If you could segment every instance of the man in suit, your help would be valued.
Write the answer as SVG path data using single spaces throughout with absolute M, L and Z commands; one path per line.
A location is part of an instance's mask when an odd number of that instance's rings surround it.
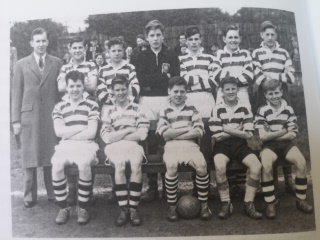
M 59 98 L 56 80 L 59 73 L 62 62 L 57 58 L 46 53 L 46 50 L 49 43 L 45 29 L 37 28 L 32 33 L 30 44 L 33 49 L 33 53 L 29 56 L 22 59 L 17 62 L 13 83 L 12 98 L 12 118 L 13 130 L 15 135 L 21 134 L 22 150 L 22 156 L 24 172 L 24 206 L 28 208 L 33 206 L 37 200 L 37 167 L 43 167 L 44 176 L 44 180 L 47 192 L 48 200 L 53 202 L 55 198 L 52 185 L 51 168 L 51 158 L 54 152 L 54 147 L 58 142 L 54 132 L 51 116 L 53 109 Z

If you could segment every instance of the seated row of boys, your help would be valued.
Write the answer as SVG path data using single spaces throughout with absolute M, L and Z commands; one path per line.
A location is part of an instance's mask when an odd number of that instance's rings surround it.
M 235 159 L 241 162 L 249 168 L 250 173 L 246 183 L 246 191 L 243 208 L 245 213 L 253 219 L 262 219 L 262 214 L 256 210 L 253 203 L 256 191 L 259 186 L 261 170 L 262 168 L 262 187 L 267 205 L 266 218 L 276 218 L 274 184 L 272 176 L 272 166 L 278 157 L 283 157 L 297 167 L 296 182 L 296 201 L 297 209 L 305 213 L 311 213 L 314 209 L 306 202 L 307 178 L 306 162 L 300 151 L 292 142 L 297 132 L 296 118 L 292 109 L 282 98 L 281 82 L 272 79 L 264 81 L 263 86 L 267 104 L 259 109 L 255 119 L 255 128 L 259 130 L 259 135 L 263 143 L 261 154 L 261 163 L 248 146 L 246 140 L 251 138 L 254 129 L 252 113 L 248 106 L 240 102 L 237 97 L 239 81 L 234 77 L 226 76 L 221 82 L 222 102 L 214 107 L 209 122 L 209 126 L 216 143 L 213 149 L 213 159 L 215 166 L 218 189 L 222 203 L 222 208 L 218 215 L 222 219 L 226 219 L 232 212 L 232 206 L 229 195 L 229 187 L 226 178 L 226 166 L 230 159 Z M 55 195 L 60 208 L 56 221 L 57 225 L 67 223 L 71 211 L 67 203 L 67 191 L 66 178 L 64 171 L 65 166 L 75 163 L 79 168 L 77 220 L 79 224 L 86 224 L 90 218 L 87 209 L 88 202 L 92 188 L 91 166 L 96 164 L 96 153 L 98 146 L 94 141 L 100 118 L 98 103 L 87 98 L 88 94 L 84 91 L 85 75 L 77 70 L 71 70 L 65 76 L 67 94 L 61 102 L 56 105 L 52 114 L 56 135 L 62 138 L 52 159 L 52 172 Z M 137 210 L 142 189 L 142 176 L 141 167 L 144 156 L 144 150 L 138 143 L 146 139 L 149 127 L 149 121 L 144 112 L 142 107 L 132 101 L 129 96 L 129 82 L 125 75 L 117 75 L 111 81 L 111 89 L 113 96 L 110 100 L 114 103 L 104 110 L 101 115 L 102 124 L 101 137 L 107 145 L 105 149 L 107 159 L 115 168 L 115 190 L 120 210 L 120 214 L 117 220 L 119 226 L 124 225 L 129 219 L 134 226 L 141 225 L 141 218 Z M 188 164 L 196 170 L 196 184 L 201 208 L 200 217 L 204 220 L 209 220 L 212 214 L 208 205 L 209 178 L 206 162 L 199 148 L 194 139 L 203 136 L 204 128 L 200 114 L 195 107 L 186 103 L 187 81 L 179 76 L 170 78 L 168 92 L 169 100 L 160 111 L 160 117 L 157 128 L 157 134 L 163 137 L 166 141 L 163 159 L 167 169 L 165 180 L 168 206 L 167 219 L 171 221 L 179 220 L 176 210 L 178 179 L 177 169 L 179 164 Z M 131 174 L 128 183 L 125 173 L 126 162 L 130 162 Z

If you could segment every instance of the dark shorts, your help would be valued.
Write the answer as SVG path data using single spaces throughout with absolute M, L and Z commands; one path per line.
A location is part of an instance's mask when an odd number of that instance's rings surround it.
M 287 154 L 291 149 L 291 148 L 295 146 L 295 144 L 291 141 L 282 141 L 284 142 L 276 141 L 269 141 L 271 142 L 266 142 L 263 144 L 261 152 L 265 149 L 269 149 L 275 153 L 278 157 L 278 159 L 285 159 L 285 158 Z
M 215 144 L 213 148 L 213 156 L 214 156 L 218 154 L 223 154 L 229 158 L 231 160 L 236 160 L 240 162 L 241 162 L 250 154 L 254 154 L 253 150 L 249 147 L 246 140 L 234 137 L 233 137 L 220 142 L 215 142 Z

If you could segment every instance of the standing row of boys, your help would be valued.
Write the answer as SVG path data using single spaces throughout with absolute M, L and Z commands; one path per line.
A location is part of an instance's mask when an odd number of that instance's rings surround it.
M 239 49 L 241 38 L 239 29 L 233 25 L 226 29 L 223 39 L 226 44 L 225 49 L 217 51 L 217 57 L 202 52 L 200 30 L 196 27 L 187 28 L 185 35 L 189 54 L 179 57 L 163 44 L 165 30 L 163 26 L 157 19 L 146 24 L 145 35 L 150 47 L 138 54 L 134 67 L 123 59 L 124 48 L 122 39 L 114 38 L 108 42 L 110 61 L 98 71 L 94 63 L 85 61 L 83 39 L 76 37 L 69 43 L 69 50 L 72 57 L 71 61 L 62 67 L 57 78 L 58 91 L 65 94 L 61 101 L 51 108 L 55 134 L 61 139 L 52 158 L 52 179 L 55 198 L 60 208 L 56 221 L 57 225 L 66 223 L 70 215 L 70 209 L 67 200 L 67 180 L 63 168 L 74 163 L 79 167 L 77 220 L 79 224 L 86 224 L 90 218 L 87 209 L 93 183 L 91 166 L 97 163 L 96 153 L 99 148 L 95 140 L 100 119 L 102 123 L 100 135 L 105 144 L 106 161 L 115 167 L 114 190 L 120 209 L 120 214 L 117 220 L 117 225 L 124 225 L 129 219 L 133 225 L 141 225 L 141 218 L 137 210 L 142 189 L 142 178 L 141 165 L 145 155 L 139 143 L 147 138 L 157 148 L 157 134 L 166 141 L 163 158 L 167 169 L 164 179 L 168 206 L 167 219 L 171 221 L 179 220 L 176 211 L 178 179 L 177 166 L 183 163 L 192 166 L 196 172 L 195 183 L 201 207 L 200 218 L 207 221 L 212 215 L 208 204 L 209 176 L 205 159 L 194 139 L 204 136 L 204 125 L 201 118 L 209 118 L 209 125 L 215 144 L 213 148 L 213 159 L 216 171 L 216 179 L 222 207 L 218 215 L 220 219 L 226 219 L 232 212 L 233 207 L 229 195 L 229 185 L 226 175 L 226 166 L 231 159 L 235 159 L 248 167 L 249 173 L 247 178 L 243 209 L 248 216 L 254 219 L 260 219 L 264 216 L 254 208 L 254 198 L 261 181 L 262 190 L 267 204 L 266 217 L 275 219 L 277 202 L 272 173 L 272 166 L 278 158 L 284 158 L 296 166 L 295 190 L 297 209 L 305 213 L 311 213 L 314 209 L 306 202 L 307 178 L 306 160 L 299 150 L 292 142 L 298 131 L 296 117 L 290 104 L 287 83 L 294 83 L 294 71 L 289 55 L 276 41 L 276 28 L 269 20 L 261 24 L 262 48 L 254 50 L 252 57 L 248 51 Z M 22 103 L 29 93 L 25 91 L 28 79 L 20 60 L 17 64 L 13 92 L 13 126 L 15 134 L 23 133 L 29 127 L 25 120 L 37 107 Z M 38 66 L 41 74 L 45 74 L 49 62 L 46 57 L 47 35 L 44 29 L 35 29 L 32 35 L 31 44 L 34 50 L 32 61 Z M 249 99 L 248 88 L 254 82 L 259 87 L 257 93 L 260 104 L 254 120 Z M 263 144 L 259 160 L 247 143 L 252 136 L 254 129 L 258 129 Z M 149 175 L 149 189 L 143 197 L 147 202 L 158 196 L 157 175 Z M 25 207 L 32 207 L 36 202 L 36 196 L 28 192 L 35 191 L 30 188 L 25 187 Z M 159 120 L 156 132 L 149 131 L 149 120 Z M 126 162 L 130 162 L 131 172 L 128 182 L 125 173 Z M 22 137 L 22 145 L 30 139 Z M 287 184 L 293 188 L 292 178 Z M 29 155 L 25 154 L 22 161 L 26 161 Z

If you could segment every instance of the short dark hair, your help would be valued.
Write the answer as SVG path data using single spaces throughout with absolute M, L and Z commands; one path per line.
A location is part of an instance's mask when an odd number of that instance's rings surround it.
M 125 85 L 128 89 L 129 85 L 129 82 L 125 75 L 121 74 L 118 74 L 112 79 L 111 84 L 111 89 L 114 89 L 114 87 L 116 84 L 120 84 Z
M 76 36 L 74 37 L 70 40 L 69 47 L 71 48 L 73 44 L 78 42 L 82 42 L 84 46 L 84 39 L 83 38 L 79 36 Z
M 84 84 L 84 81 L 85 77 L 84 73 L 81 72 L 77 70 L 72 70 L 68 72 L 65 77 L 66 82 L 67 86 L 70 79 L 74 81 L 81 80 L 82 84 Z
M 275 30 L 276 32 L 276 26 L 274 25 L 273 24 L 271 21 L 263 21 L 265 22 L 261 23 L 260 28 L 260 32 L 264 32 L 266 29 L 270 28 Z
M 187 88 L 187 82 L 184 78 L 179 76 L 174 76 L 176 77 L 172 77 L 169 81 L 169 89 L 171 90 L 175 85 L 180 86 L 184 86 L 186 90 Z
M 187 39 L 192 36 L 196 34 L 199 34 L 201 38 L 201 34 L 199 28 L 195 26 L 191 26 L 193 27 L 188 27 L 185 32 L 185 35 L 186 39 Z
M 239 32 L 239 36 L 241 36 L 241 32 L 239 28 L 240 27 L 238 27 L 234 25 L 229 25 L 223 32 L 223 36 L 226 37 L 227 33 L 232 30 L 237 31 Z
M 117 45 L 121 45 L 123 49 L 124 47 L 124 43 L 119 37 L 116 37 L 112 38 L 110 41 L 109 39 L 108 45 L 107 43 L 109 50 L 112 46 Z
M 146 26 L 145 29 L 145 34 L 148 35 L 148 34 L 151 30 L 155 30 L 157 29 L 161 30 L 162 34 L 166 33 L 165 32 L 164 25 L 158 20 L 154 20 L 150 21 Z
M 47 36 L 47 31 L 43 28 L 37 28 L 33 30 L 31 36 L 31 40 L 33 40 L 33 36 L 36 35 L 40 35 L 45 33 Z
M 138 34 L 136 38 L 136 39 L 140 39 L 145 40 L 145 38 L 143 34 Z
M 222 90 L 224 86 L 226 84 L 235 84 L 238 88 L 238 79 L 234 77 L 229 76 L 228 72 L 227 75 L 227 76 L 222 79 L 220 83 L 220 86 Z
M 267 93 L 267 91 L 271 91 L 276 90 L 279 86 L 281 90 L 282 88 L 282 84 L 279 80 L 273 79 L 267 79 L 265 80 L 260 84 L 262 84 L 262 88 L 264 93 Z
M 102 53 L 97 53 L 95 56 L 95 60 L 98 56 L 102 56 L 103 60 L 104 58 L 104 54 Z

